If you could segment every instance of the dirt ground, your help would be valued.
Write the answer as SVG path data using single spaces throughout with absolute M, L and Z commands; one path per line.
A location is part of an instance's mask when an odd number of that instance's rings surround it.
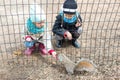
M 9 59 L 4 60 L 4 62 L 2 62 L 2 66 L 0 68 L 0 80 L 119 80 L 120 73 L 119 69 L 120 71 L 120 66 L 115 64 L 116 65 L 112 65 L 106 64 L 108 65 L 102 65 L 98 66 L 98 72 L 94 74 L 90 74 L 86 73 L 86 74 L 79 73 L 75 73 L 72 75 L 68 75 L 64 67 L 59 61 L 55 61 L 51 56 L 45 56 L 43 59 L 43 57 L 38 54 L 40 53 L 34 53 L 33 55 L 28 57 L 24 55 L 21 55 L 17 56 L 14 58 L 7 60 Z
M 38 54 L 40 53 L 34 52 L 34 54 L 28 57 L 22 54 L 24 50 L 23 43 L 21 40 L 21 35 L 20 35 L 22 28 L 25 24 L 26 19 L 29 17 L 29 5 L 27 4 L 32 4 L 33 0 L 1 0 L 0 3 L 0 65 L 1 63 L 0 70 L 0 80 L 120 80 L 120 23 L 120 0 L 76 0 L 78 4 L 78 10 L 81 14 L 83 21 L 83 32 L 79 39 L 77 40 L 81 43 L 81 48 L 77 49 L 72 46 L 67 42 L 64 44 L 63 48 L 59 49 L 55 47 L 55 43 L 54 38 L 53 36 L 52 41 L 54 48 L 57 52 L 58 53 L 62 53 L 69 57 L 72 61 L 76 62 L 77 61 L 81 58 L 86 58 L 92 60 L 97 66 L 98 72 L 95 74 L 81 74 L 76 73 L 73 75 L 68 75 L 63 66 L 59 61 L 57 61 L 50 56 L 47 56 L 43 57 Z M 53 25 L 55 20 L 55 16 L 59 13 L 59 10 L 64 0 L 34 0 L 35 1 L 43 8 L 47 16 L 47 20 L 50 32 L 51 36 L 52 35 L 51 31 L 52 25 Z M 17 55 L 14 54 L 16 53 Z

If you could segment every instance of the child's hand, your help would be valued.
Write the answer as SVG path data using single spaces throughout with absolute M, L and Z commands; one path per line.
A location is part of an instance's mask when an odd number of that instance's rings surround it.
M 70 40 L 72 40 L 72 34 L 68 31 L 66 31 L 64 36 L 68 38 Z
M 56 60 L 57 58 L 57 53 L 52 49 L 47 52 L 54 57 Z
M 78 19 L 77 23 L 75 25 L 76 27 L 80 27 L 82 24 L 80 20 Z
M 57 53 L 55 52 L 56 51 L 52 52 L 52 56 L 56 59 L 57 59 L 57 55 L 56 57 Z
M 34 39 L 30 36 L 29 35 L 25 36 L 25 41 L 32 41 Z

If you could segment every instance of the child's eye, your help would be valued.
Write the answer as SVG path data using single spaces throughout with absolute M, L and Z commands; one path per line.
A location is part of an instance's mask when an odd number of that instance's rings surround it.
M 65 14 L 65 17 L 68 18 L 72 18 L 74 15 Z

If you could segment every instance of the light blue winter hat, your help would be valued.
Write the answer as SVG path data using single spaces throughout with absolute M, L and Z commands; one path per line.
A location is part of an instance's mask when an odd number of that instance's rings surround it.
M 32 22 L 40 22 L 46 19 L 45 14 L 43 10 L 44 9 L 41 9 L 40 5 L 35 4 L 31 4 L 33 5 L 30 5 L 30 18 Z

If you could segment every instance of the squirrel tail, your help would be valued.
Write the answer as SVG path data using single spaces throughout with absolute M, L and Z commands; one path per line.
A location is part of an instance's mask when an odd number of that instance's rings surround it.
M 87 59 L 80 59 L 77 63 L 76 62 L 75 71 L 79 71 L 80 72 L 84 71 L 88 72 L 93 73 L 97 72 L 97 66 L 91 61 Z

